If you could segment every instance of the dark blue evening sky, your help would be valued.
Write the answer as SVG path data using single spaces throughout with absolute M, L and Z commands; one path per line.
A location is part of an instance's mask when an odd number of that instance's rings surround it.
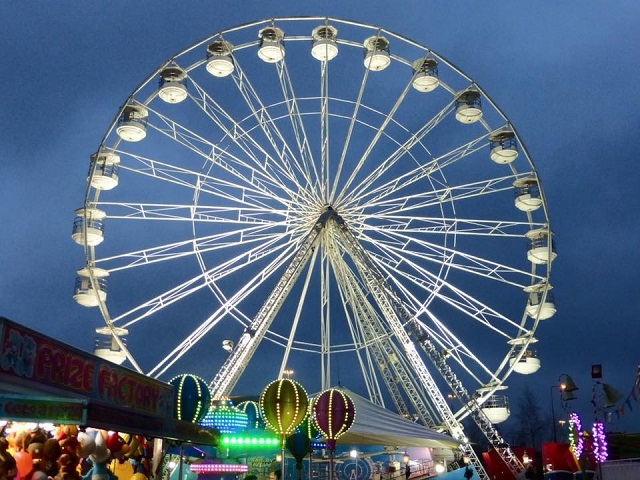
M 640 360 L 640 284 L 637 271 L 640 266 L 638 168 L 640 53 L 640 4 L 633 0 L 545 2 L 389 1 L 346 2 L 310 1 L 116 2 L 37 1 L 0 3 L 0 48 L 4 70 L 0 103 L 0 314 L 88 351 L 92 348 L 94 324 L 72 298 L 73 284 L 80 259 L 77 246 L 69 239 L 75 209 L 83 202 L 89 154 L 95 151 L 107 127 L 130 92 L 167 58 L 216 31 L 254 20 L 279 16 L 326 15 L 379 25 L 426 45 L 458 66 L 485 89 L 506 114 L 524 140 L 542 180 L 559 253 L 551 274 L 558 313 L 537 330 L 543 368 L 532 376 L 514 381 L 509 393 L 515 399 L 526 382 L 537 392 L 542 408 L 548 410 L 550 389 L 561 373 L 569 373 L 579 386 L 582 415 L 591 416 L 591 364 L 603 364 L 605 380 L 625 394 L 631 390 Z M 613 429 L 639 429 L 640 403 L 635 402 Z

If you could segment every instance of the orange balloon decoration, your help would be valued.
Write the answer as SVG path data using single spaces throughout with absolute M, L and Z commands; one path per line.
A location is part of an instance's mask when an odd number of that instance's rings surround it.
M 19 477 L 22 478 L 26 477 L 33 469 L 33 459 L 30 453 L 23 450 L 16 452 L 13 455 L 16 465 Z

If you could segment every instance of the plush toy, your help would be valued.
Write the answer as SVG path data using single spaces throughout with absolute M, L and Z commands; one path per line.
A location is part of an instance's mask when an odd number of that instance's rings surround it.
M 47 474 L 48 477 L 55 477 L 59 471 L 58 460 L 62 453 L 62 448 L 59 442 L 56 438 L 49 438 L 44 442 L 43 449 L 43 454 L 40 463 L 40 469 Z M 68 443 L 71 445 L 71 439 Z
M 17 474 L 17 465 L 15 460 L 8 450 L 9 446 L 9 442 L 5 437 L 0 437 L 0 480 L 12 480 Z
M 78 426 L 72 425 L 59 425 L 56 429 L 53 437 L 60 441 L 70 437 L 77 437 L 79 432 Z
M 76 453 L 77 453 L 79 457 L 86 459 L 90 457 L 90 455 L 94 453 L 96 445 L 95 442 L 95 436 L 93 436 L 89 433 L 85 431 L 79 431 L 77 437 L 78 444 Z
M 55 480 L 80 480 L 80 474 L 78 470 L 80 459 L 75 453 L 64 453 L 58 458 L 57 462 L 59 469 L 59 473 L 55 476 Z
M 44 445 L 48 438 L 46 432 L 40 428 L 36 428 L 26 434 L 23 443 L 23 447 L 25 451 L 31 455 L 34 471 L 40 470 L 44 471 L 46 461 L 44 459 Z
M 129 462 L 133 464 L 136 473 L 141 473 L 148 477 L 150 470 L 151 447 L 148 440 L 142 435 L 137 434 L 135 435 L 128 435 L 129 450 L 126 456 L 129 458 Z M 128 439 L 126 435 L 124 439 Z
M 126 455 L 129 451 L 129 445 L 124 438 L 124 436 L 114 431 L 108 431 L 106 439 L 106 446 L 110 451 L 113 459 L 118 461 L 119 463 L 123 463 L 126 459 Z
M 82 480 L 119 480 L 108 468 L 107 465 L 111 456 L 111 453 L 107 447 L 105 438 L 101 432 L 97 431 L 95 435 L 95 448 L 93 453 L 89 456 L 92 466 L 86 474 L 82 476 Z

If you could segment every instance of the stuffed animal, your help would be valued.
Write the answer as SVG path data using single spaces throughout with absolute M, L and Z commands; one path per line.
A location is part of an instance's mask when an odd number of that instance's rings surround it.
M 0 439 L 0 480 L 12 480 L 17 474 L 17 465 L 15 460 L 12 455 L 8 451 L 9 446 L 9 442 L 6 438 L 2 437 Z
M 44 442 L 43 449 L 43 454 L 40 463 L 40 469 L 46 473 L 48 477 L 55 477 L 59 471 L 58 460 L 62 453 L 62 448 L 59 442 L 56 438 L 49 438 Z
M 101 432 L 97 431 L 94 441 L 95 441 L 95 448 L 93 453 L 89 456 L 92 466 L 86 474 L 82 476 L 82 480 L 119 480 L 108 468 L 107 465 L 111 456 L 111 453 L 107 447 L 105 438 Z
M 106 446 L 110 451 L 113 459 L 118 461 L 119 463 L 123 463 L 126 459 L 126 455 L 129 451 L 129 445 L 125 439 L 124 436 L 114 431 L 108 431 L 106 439 Z
M 95 442 L 95 436 L 93 436 L 89 433 L 85 431 L 79 431 L 77 437 L 78 444 L 76 453 L 82 458 L 86 459 L 90 457 L 90 455 L 94 453 L 96 445 Z
M 56 429 L 53 437 L 60 441 L 70 437 L 77 437 L 79 432 L 78 426 L 72 425 L 59 425 Z
M 55 476 L 55 480 L 80 480 L 80 474 L 78 470 L 80 459 L 75 453 L 64 453 L 58 458 L 57 462 L 59 469 L 59 473 Z
M 23 443 L 23 447 L 25 451 L 31 455 L 34 471 L 40 470 L 44 471 L 46 461 L 44 459 L 44 445 L 48 438 L 46 432 L 40 428 L 36 428 L 26 434 Z

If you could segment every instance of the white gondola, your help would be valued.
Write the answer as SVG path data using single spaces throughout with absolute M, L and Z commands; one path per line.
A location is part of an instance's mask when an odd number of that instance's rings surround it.
M 78 304 L 87 307 L 93 307 L 97 306 L 102 302 L 106 301 L 107 296 L 106 283 L 106 278 L 109 274 L 106 270 L 98 268 L 92 268 L 90 273 L 87 267 L 77 270 L 77 275 L 73 298 Z M 94 289 L 91 279 L 92 272 L 96 283 L 96 288 Z
M 123 363 L 126 359 L 126 353 L 122 349 L 114 337 L 114 333 L 122 343 L 126 345 L 126 340 L 125 336 L 129 333 L 126 329 L 122 328 L 114 327 L 112 333 L 112 329 L 108 327 L 101 327 L 96 329 L 96 336 L 94 344 L 94 354 L 103 359 L 119 365 Z
M 72 239 L 78 244 L 84 246 L 95 246 L 100 244 L 104 239 L 104 220 L 106 213 L 100 209 L 88 207 L 89 208 L 81 207 L 75 211 L 75 216 L 72 233 Z
M 455 116 L 458 121 L 465 124 L 474 123 L 481 119 L 483 114 L 481 104 L 481 99 L 480 92 L 473 89 L 465 91 L 458 95 L 455 101 L 455 106 L 456 112 Z
M 525 233 L 528 240 L 527 255 L 528 260 L 534 264 L 547 264 L 551 262 L 556 258 L 557 254 L 552 232 L 551 232 L 546 229 L 535 229 Z
M 541 366 L 541 362 L 537 351 L 531 347 L 531 344 L 537 342 L 537 339 L 528 337 L 520 337 L 509 341 L 510 344 L 515 345 L 515 347 L 509 359 L 509 364 L 515 372 L 526 375 L 534 373 L 539 370 Z
M 515 134 L 511 129 L 507 128 L 491 134 L 489 138 L 490 142 L 490 158 L 495 162 L 499 164 L 507 164 L 513 162 L 518 156 L 517 142 L 516 141 Z
M 282 41 L 284 38 L 284 32 L 280 28 L 274 27 L 266 27 L 259 31 L 260 44 L 258 52 L 258 55 L 260 59 L 268 63 L 275 63 L 282 60 L 285 55 L 285 50 Z
M 515 189 L 515 195 L 514 202 L 517 209 L 526 212 L 536 211 L 543 203 L 537 179 L 532 177 L 527 177 L 516 180 L 513 184 Z
M 508 397 L 504 395 L 492 395 L 483 403 L 481 408 L 483 412 L 491 422 L 493 424 L 497 424 L 503 422 L 509 418 L 510 413 Z
M 147 109 L 139 105 L 128 105 L 125 106 L 119 119 L 116 131 L 120 138 L 126 141 L 132 142 L 136 142 L 140 141 L 146 137 L 146 128 L 148 112 Z
M 231 54 L 233 49 L 233 45 L 223 40 L 216 40 L 209 45 L 207 49 L 207 59 L 206 68 L 207 72 L 216 77 L 225 77 L 231 74 L 236 69 Z
M 553 293 L 549 290 L 553 287 L 550 285 L 547 286 L 543 283 L 533 285 L 529 286 L 524 289 L 527 294 L 528 292 L 528 299 L 526 308 L 526 312 L 530 317 L 545 320 L 554 316 L 557 310 Z
M 315 28 L 312 32 L 312 36 L 314 40 L 312 46 L 311 53 L 314 58 L 320 61 L 329 61 L 336 57 L 338 53 L 338 48 L 336 40 L 337 36 L 337 29 L 329 25 L 323 25 Z
M 413 88 L 421 92 L 430 92 L 438 87 L 439 83 L 437 64 L 436 60 L 430 57 L 426 57 L 414 61 L 412 66 L 414 71 L 414 75 L 412 83 Z
M 92 187 L 98 190 L 110 190 L 114 188 L 118 185 L 118 173 L 120 161 L 120 156 L 110 151 L 100 151 L 91 155 L 91 160 L 89 176 L 89 180 Z
M 171 104 L 183 102 L 188 96 L 187 88 L 185 84 L 186 74 L 180 67 L 170 66 L 172 67 L 167 67 L 160 72 L 160 84 L 158 92 L 158 96 L 164 101 Z
M 364 62 L 365 67 L 371 70 L 378 71 L 383 70 L 389 66 L 391 61 L 389 50 L 389 42 L 385 37 L 377 36 L 368 37 L 364 42 L 365 53 Z
M 527 348 L 520 359 L 512 358 L 510 360 L 510 366 L 513 366 L 515 372 L 526 375 L 534 373 L 539 370 L 541 366 L 541 362 L 536 351 L 528 349 Z

